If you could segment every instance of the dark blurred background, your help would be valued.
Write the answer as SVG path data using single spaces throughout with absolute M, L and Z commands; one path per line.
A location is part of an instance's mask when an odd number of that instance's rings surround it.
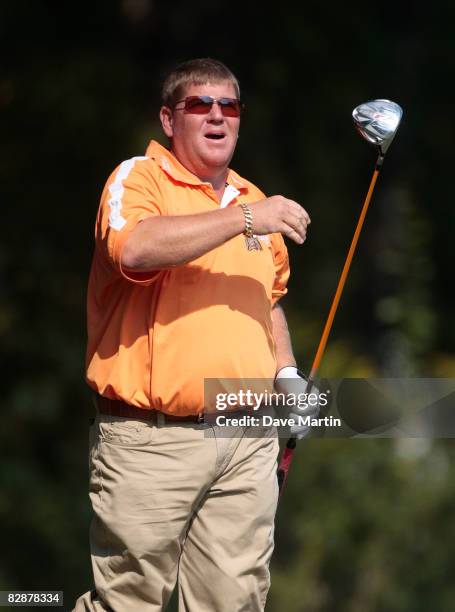
M 91 587 L 88 541 L 87 454 L 88 421 L 93 411 L 84 378 L 86 285 L 92 252 L 94 221 L 102 186 L 118 162 L 143 153 L 151 137 L 164 143 L 158 118 L 161 79 L 178 61 L 209 55 L 223 61 L 237 74 L 247 108 L 233 167 L 270 195 L 281 193 L 305 205 L 313 221 L 304 247 L 288 244 L 292 267 L 289 295 L 283 300 L 301 369 L 309 369 L 377 156 L 352 128 L 351 111 L 359 103 L 384 96 L 401 104 L 405 117 L 386 159 L 320 372 L 330 377 L 455 377 L 454 295 L 451 278 L 455 216 L 452 193 L 454 35 L 454 3 L 304 3 L 170 2 L 147 0 L 81 1 L 74 3 L 17 0 L 0 3 L 1 69 L 0 75 L 2 223 L 0 258 L 1 415 L 0 520 L 2 527 L 0 589 L 64 589 L 67 611 L 77 595 Z M 310 440 L 301 443 L 278 515 L 269 612 L 418 612 L 455 610 L 455 587 L 449 575 L 455 560 L 455 452 L 452 440 Z

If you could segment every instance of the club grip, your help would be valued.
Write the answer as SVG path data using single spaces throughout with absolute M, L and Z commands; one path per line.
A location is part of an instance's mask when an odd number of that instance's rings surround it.
M 292 457 L 296 447 L 296 439 L 292 437 L 288 440 L 280 462 L 279 467 L 277 472 L 277 476 L 280 495 L 283 488 L 286 481 L 290 465 L 292 461 Z

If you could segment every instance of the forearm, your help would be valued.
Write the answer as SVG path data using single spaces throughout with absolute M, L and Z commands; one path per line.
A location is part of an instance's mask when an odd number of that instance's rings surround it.
M 284 312 L 282 308 L 277 303 L 272 310 L 273 335 L 276 349 L 277 372 L 282 368 L 286 366 L 296 366 L 296 361 L 293 354 L 292 345 L 290 336 Z
M 235 206 L 210 212 L 190 215 L 174 216 L 155 216 L 138 223 L 126 241 L 122 256 L 122 265 L 126 268 L 137 270 L 149 270 L 170 267 L 186 263 L 195 259 L 244 231 L 245 223 L 243 212 L 240 207 Z

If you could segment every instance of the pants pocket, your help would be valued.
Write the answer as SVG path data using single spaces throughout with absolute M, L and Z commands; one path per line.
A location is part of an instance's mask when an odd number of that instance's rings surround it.
M 156 428 L 156 426 L 153 421 L 148 421 L 108 415 L 99 415 L 98 428 L 99 426 L 99 435 L 102 440 L 111 444 L 126 446 L 140 446 L 151 442 Z

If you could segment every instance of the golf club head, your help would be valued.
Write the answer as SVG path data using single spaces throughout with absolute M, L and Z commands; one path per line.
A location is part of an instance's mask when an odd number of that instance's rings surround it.
M 362 136 L 369 142 L 378 147 L 381 156 L 384 156 L 395 135 L 401 120 L 403 112 L 399 105 L 389 100 L 383 99 L 377 99 L 365 103 L 358 106 L 354 109 L 352 114 L 355 126 Z

